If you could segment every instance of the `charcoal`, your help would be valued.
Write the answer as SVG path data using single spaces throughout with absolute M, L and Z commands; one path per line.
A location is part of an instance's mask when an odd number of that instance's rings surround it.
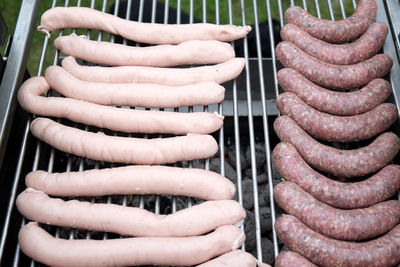
M 253 185 L 252 180 L 248 179 L 242 181 L 242 191 L 243 203 L 243 207 L 248 210 L 249 210 L 253 209 L 254 205 L 253 190 Z
M 234 168 L 228 162 L 224 161 L 225 165 L 225 176 L 233 182 L 235 183 L 237 180 L 237 174 Z M 210 160 L 210 170 L 215 172 L 220 173 L 220 158 L 212 158 L 214 159 Z
M 254 147 L 255 151 L 256 163 L 256 167 L 257 169 L 262 168 L 262 167 L 265 163 L 266 159 L 265 149 L 265 145 L 261 143 L 255 143 Z M 249 145 L 245 153 L 245 157 L 248 162 L 250 163 L 251 161 L 251 149 Z
M 255 225 L 255 220 L 254 213 L 247 210 L 246 211 L 246 217 L 244 221 L 244 226 L 246 238 L 245 243 L 245 247 L 247 251 L 249 251 L 253 250 L 256 246 L 256 242 Z
M 277 184 L 281 182 L 281 178 L 279 177 L 281 177 L 275 165 L 272 160 L 271 165 L 271 169 L 273 185 L 275 186 Z M 265 165 L 265 172 L 267 172 L 267 165 Z
M 245 168 L 244 175 L 251 178 L 253 176 L 252 173 L 252 168 L 250 167 L 246 169 Z M 256 169 L 256 174 L 259 175 L 263 173 L 264 171 L 264 169 L 262 168 L 258 169 Z
M 269 239 L 265 237 L 263 237 L 261 238 L 262 256 L 262 261 L 263 263 L 272 264 L 275 258 L 274 255 L 273 242 Z M 257 257 L 257 252 L 256 248 L 250 251 L 250 253 L 255 257 Z
M 228 148 L 227 154 L 228 156 L 228 160 L 231 165 L 236 167 L 237 163 L 236 162 L 236 152 L 234 148 Z M 240 153 L 240 158 L 241 170 L 243 170 L 249 167 L 249 163 L 246 159 L 244 155 L 244 153 Z
M 259 203 L 259 207 L 264 207 L 269 206 L 270 202 L 270 198 L 269 189 L 267 185 L 266 186 L 260 187 L 258 189 L 258 193 L 259 199 L 258 197 Z
M 264 172 L 262 173 L 261 174 L 257 176 L 257 180 L 258 184 L 263 184 L 268 182 L 268 177 L 267 173 Z
M 268 233 L 268 232 L 272 231 L 272 227 L 271 214 L 270 207 L 262 207 L 259 209 L 260 219 L 260 223 L 261 233 L 264 234 Z

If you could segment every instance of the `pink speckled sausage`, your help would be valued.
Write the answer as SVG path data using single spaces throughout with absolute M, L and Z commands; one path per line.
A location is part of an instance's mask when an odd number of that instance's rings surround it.
M 317 266 L 299 254 L 291 251 L 281 251 L 275 261 L 275 267 L 317 267 Z
M 229 252 L 222 255 L 214 259 L 199 265 L 196 267 L 252 267 L 270 267 L 270 265 L 259 262 L 249 253 L 241 250 L 234 250 L 236 251 Z
M 222 126 L 224 118 L 216 113 L 199 112 L 191 113 L 185 113 L 158 111 L 151 111 L 105 106 L 68 98 L 56 97 L 44 97 L 40 95 L 50 90 L 50 86 L 43 77 L 32 77 L 23 83 L 18 93 L 18 99 L 21 106 L 26 110 L 35 114 L 62 118 L 66 118 L 73 121 L 108 129 L 130 133 L 134 132 L 143 133 L 167 133 L 178 134 L 197 133 L 202 134 L 214 132 Z M 84 90 L 84 88 L 75 88 L 77 89 Z
M 376 55 L 371 58 L 359 63 L 351 65 L 337 65 L 326 63 L 309 55 L 292 43 L 284 41 L 279 43 L 276 48 L 276 55 L 285 67 L 292 68 L 296 70 L 310 80 L 317 84 L 327 88 L 338 89 L 344 89 L 359 88 L 366 85 L 372 80 L 386 75 L 390 70 L 393 64 L 392 58 L 385 54 L 380 54 Z
M 314 230 L 328 237 L 340 240 L 351 240 L 358 241 L 373 238 L 385 233 L 399 223 L 400 219 L 400 202 L 397 200 L 391 200 L 379 203 L 367 208 L 346 210 L 337 209 L 321 202 L 303 190 L 296 184 L 288 181 L 280 183 L 274 187 L 274 195 L 275 199 L 286 212 L 296 217 L 309 227 Z
M 213 232 L 207 235 L 191 237 L 144 237 L 122 238 L 103 240 L 67 240 L 53 237 L 39 226 L 37 223 L 30 222 L 20 230 L 18 238 L 21 249 L 27 256 L 41 263 L 52 266 L 91 266 L 95 267 L 108 266 L 156 265 L 190 266 L 202 263 L 212 258 L 236 249 L 241 246 L 245 238 L 243 231 L 237 227 L 232 225 L 219 227 Z
M 344 266 L 353 267 L 389 267 L 400 263 L 400 225 L 397 226 L 383 236 L 373 240 L 359 243 L 336 240 L 322 235 L 312 230 L 293 216 L 289 215 L 284 215 L 276 220 L 274 227 L 281 241 L 293 251 L 298 253 L 309 259 L 314 263 L 320 266 L 335 266 L 339 267 Z
M 108 136 L 102 133 L 87 132 L 82 130 L 63 125 L 46 118 L 37 118 L 32 121 L 30 128 L 33 135 L 57 149 L 67 153 L 102 161 L 123 163 L 146 164 L 151 165 L 156 164 L 173 163 L 178 161 L 208 158 L 215 154 L 218 150 L 218 146 L 214 138 L 209 135 L 200 135 L 196 134 L 185 136 L 162 138 L 147 139 L 112 136 Z
M 279 116 L 274 123 L 274 129 L 281 141 L 291 143 L 297 150 L 307 163 L 316 168 L 340 177 L 353 177 L 366 175 L 377 171 L 387 165 L 396 155 L 400 148 L 400 138 L 395 134 L 390 132 L 384 133 L 377 137 L 372 143 L 367 146 L 351 150 L 344 150 L 338 149 L 324 145 L 318 142 L 310 136 L 294 121 L 290 117 L 284 116 Z
M 192 40 L 181 43 L 177 45 L 161 45 L 145 47 L 135 47 L 112 43 L 89 40 L 85 38 L 73 35 L 67 36 L 59 36 L 54 42 L 55 47 L 67 55 L 82 59 L 89 62 L 114 66 L 134 65 L 139 66 L 150 66 L 161 67 L 182 65 L 189 64 L 214 64 L 224 62 L 235 57 L 235 52 L 230 44 L 214 40 L 204 41 Z
M 393 104 L 387 103 L 381 104 L 372 110 L 362 114 L 351 116 L 336 116 L 324 113 L 316 110 L 304 103 L 299 97 L 292 93 L 287 92 L 278 96 L 277 101 L 277 105 L 282 114 L 290 117 L 309 134 L 314 137 L 322 140 L 342 142 L 347 142 L 363 140 L 370 138 L 388 129 L 394 122 L 397 118 L 398 114 L 397 107 Z
M 327 204 L 337 208 L 347 209 L 362 208 L 369 207 L 387 199 L 394 195 L 400 188 L 400 166 L 396 165 L 390 165 L 386 166 L 377 173 L 365 180 L 359 182 L 345 183 L 336 181 L 328 178 L 317 172 L 309 166 L 299 154 L 294 146 L 288 143 L 280 143 L 273 149 L 273 159 L 278 171 L 284 180 L 291 181 L 297 184 L 303 189 L 319 200 Z
M 76 200 L 65 201 L 58 198 L 50 198 L 44 193 L 31 188 L 30 187 L 17 196 L 16 205 L 20 213 L 29 220 L 51 225 L 114 233 L 130 236 L 166 237 L 170 236 L 176 237 L 195 236 L 207 233 L 223 225 L 233 225 L 241 221 L 246 217 L 246 213 L 242 206 L 237 202 L 233 200 L 227 200 L 207 201 L 195 206 L 181 210 L 169 215 L 157 215 L 142 208 L 128 207 L 116 204 L 93 203 Z
M 287 24 L 282 28 L 281 33 L 282 40 L 291 42 L 310 55 L 323 61 L 331 64 L 346 65 L 358 63 L 370 58 L 379 52 L 384 43 L 388 33 L 388 27 L 383 22 L 377 22 L 372 24 L 364 34 L 357 41 L 347 44 L 342 44 L 340 45 L 327 43 L 314 37 L 305 31 L 293 24 Z
M 157 84 L 141 83 L 119 83 L 89 82 L 80 80 L 61 67 L 57 66 L 51 66 L 46 69 L 45 76 L 46 80 L 52 89 L 67 97 L 104 105 L 152 107 L 162 108 L 197 105 L 206 105 L 219 103 L 223 101 L 225 93 L 224 87 L 212 82 L 207 82 L 178 86 L 169 86 Z
M 28 173 L 25 179 L 26 186 L 46 193 L 53 196 L 92 196 L 115 195 L 124 195 L 128 194 L 143 195 L 151 194 L 188 196 L 208 200 L 216 200 L 231 199 L 236 191 L 235 185 L 230 180 L 219 174 L 214 172 L 201 169 L 191 168 L 183 168 L 163 166 L 151 166 L 136 165 L 130 166 L 88 170 L 76 172 L 50 173 L 39 170 Z
M 360 0 L 353 15 L 345 19 L 337 21 L 333 21 L 316 18 L 301 8 L 296 6 L 287 9 L 284 16 L 287 23 L 295 24 L 313 36 L 319 39 L 334 43 L 338 43 L 351 42 L 360 36 L 368 29 L 369 25 L 375 21 L 377 12 L 377 5 L 375 0 Z
M 124 19 L 92 9 L 83 7 L 55 7 L 44 12 L 41 17 L 41 24 L 37 29 L 49 35 L 49 32 L 65 28 L 85 28 L 102 30 L 116 35 L 120 35 L 127 39 L 142 43 L 159 44 L 177 44 L 189 40 L 208 40 L 231 41 L 245 37 L 251 30 L 251 26 L 218 25 L 201 23 L 195 24 L 173 25 L 169 25 L 149 23 L 141 23 Z
M 366 86 L 359 90 L 351 92 L 337 92 L 323 88 L 313 83 L 293 69 L 285 68 L 279 71 L 277 75 L 279 83 L 282 87 L 284 91 L 294 93 L 310 106 L 320 111 L 335 115 L 357 115 L 371 110 L 386 100 L 391 93 L 391 87 L 390 83 L 383 79 L 379 78 L 371 81 Z
M 152 83 L 177 86 L 203 82 L 214 82 L 220 84 L 236 78 L 241 72 L 245 65 L 245 60 L 242 58 L 233 58 L 222 63 L 214 65 L 186 68 L 164 68 L 140 66 L 125 66 L 113 67 L 91 66 L 85 66 L 77 64 L 75 58 L 69 56 L 62 60 L 62 67 L 79 79 L 86 81 L 110 83 Z

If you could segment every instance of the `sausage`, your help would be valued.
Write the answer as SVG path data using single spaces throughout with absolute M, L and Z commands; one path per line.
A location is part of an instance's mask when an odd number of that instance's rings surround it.
M 287 24 L 282 28 L 281 33 L 282 40 L 291 42 L 310 55 L 323 61 L 331 64 L 344 65 L 359 63 L 377 54 L 382 47 L 388 34 L 388 28 L 386 24 L 381 22 L 374 22 L 359 39 L 354 42 L 346 44 L 331 44 L 316 38 L 294 24 Z
M 360 90 L 349 92 L 337 92 L 323 88 L 313 83 L 295 70 L 289 68 L 285 68 L 280 70 L 277 74 L 278 81 L 284 91 L 294 93 L 310 106 L 322 112 L 323 112 L 335 115 L 342 115 L 347 116 L 361 114 L 373 109 L 386 100 L 392 92 L 390 83 L 383 79 L 379 78 L 373 80 Z
M 345 183 L 330 179 L 317 172 L 307 164 L 297 151 L 295 147 L 288 143 L 280 143 L 273 149 L 273 156 L 274 164 L 284 180 L 294 182 L 314 197 L 322 202 L 334 207 L 343 209 L 366 208 L 392 197 L 400 188 L 400 165 L 390 165 L 386 166 L 377 173 L 369 178 L 359 182 Z
M 276 55 L 285 67 L 292 68 L 296 70 L 308 79 L 317 84 L 324 87 L 334 89 L 344 89 L 359 88 L 366 85 L 372 80 L 388 74 L 393 64 L 391 57 L 385 54 L 380 54 L 376 55 L 371 58 L 359 63 L 350 65 L 337 65 L 326 63 L 309 55 L 292 43 L 284 41 L 279 43 L 276 48 Z
M 55 47 L 65 54 L 79 58 L 89 62 L 108 65 L 117 66 L 130 65 L 163 67 L 190 64 L 212 64 L 224 62 L 235 57 L 235 52 L 230 44 L 213 40 L 202 41 L 196 40 L 189 40 L 176 45 L 161 45 L 145 47 L 136 47 L 101 41 L 88 40 L 88 39 L 74 35 L 60 36 L 54 42 Z
M 258 267 L 256 266 L 263 267 L 270 267 L 270 265 L 258 262 L 250 253 L 240 250 L 234 250 L 236 251 L 229 252 L 222 255 L 216 258 L 199 265 L 196 267 L 228 267 L 226 266 L 233 267 Z
M 287 9 L 284 15 L 285 21 L 288 23 L 294 24 L 318 39 L 333 43 L 341 43 L 350 42 L 361 36 L 376 19 L 377 11 L 377 5 L 375 0 L 360 0 L 354 13 L 349 17 L 345 19 L 337 21 L 332 21 L 323 19 L 319 19 L 313 16 L 301 8 L 296 6 Z
M 116 35 L 120 35 L 126 39 L 142 43 L 159 44 L 177 44 L 189 40 L 208 40 L 231 41 L 245 37 L 251 30 L 251 26 L 219 25 L 202 23 L 194 24 L 172 25 L 148 23 L 141 23 L 124 19 L 92 9 L 83 7 L 55 7 L 44 12 L 41 17 L 41 21 L 38 30 L 43 32 L 50 37 L 50 32 L 65 28 L 83 28 L 103 30 Z
M 280 183 L 274 187 L 274 193 L 275 199 L 284 210 L 297 218 L 310 228 L 328 237 L 340 240 L 351 240 L 358 241 L 373 238 L 385 233 L 399 223 L 400 219 L 400 202 L 397 200 L 391 200 L 379 203 L 367 208 L 346 210 L 337 209 L 321 202 L 303 190 L 296 184 L 288 181 Z
M 213 232 L 207 235 L 190 237 L 143 237 L 121 238 L 102 240 L 67 240 L 53 237 L 34 222 L 30 222 L 20 230 L 18 238 L 21 249 L 27 256 L 41 263 L 52 266 L 121 266 L 144 265 L 162 265 L 189 266 L 202 263 L 214 257 L 236 249 L 241 246 L 245 238 L 243 231 L 237 227 L 232 225 L 219 227 Z
M 188 196 L 208 200 L 216 200 L 231 199 L 236 191 L 235 185 L 228 179 L 217 173 L 200 169 L 192 168 L 183 168 L 163 166 L 150 166 L 135 165 L 131 166 L 108 168 L 99 170 L 95 169 L 76 172 L 50 173 L 40 170 L 31 172 L 26 175 L 25 180 L 26 186 L 46 193 L 53 196 L 91 196 L 114 195 L 128 195 L 132 194 L 139 195 L 155 194 L 162 195 L 167 195 Z
M 131 106 L 166 108 L 170 108 L 183 106 L 204 105 L 216 104 L 223 101 L 225 93 L 224 87 L 212 82 L 205 82 L 179 86 L 171 86 L 147 83 L 117 83 L 89 82 L 80 80 L 61 67 L 57 66 L 51 66 L 46 69 L 45 76 L 46 80 L 52 89 L 67 97 L 104 105 Z
M 169 215 L 157 215 L 144 209 L 133 207 L 127 207 L 115 204 L 82 202 L 78 200 L 71 200 L 67 201 L 57 198 L 51 198 L 43 192 L 28 188 L 17 197 L 16 205 L 20 213 L 26 218 L 30 220 L 51 225 L 97 231 L 110 232 L 128 236 L 135 236 L 139 237 L 144 236 L 164 237 L 171 236 L 179 237 L 200 235 L 211 231 L 222 225 L 232 225 L 238 223 L 246 217 L 246 213 L 242 206 L 237 202 L 233 200 L 227 200 L 207 201 L 189 208 L 181 210 Z
M 215 113 L 202 112 L 188 113 L 169 112 L 165 111 L 143 110 L 105 106 L 68 98 L 56 97 L 43 97 L 42 94 L 48 91 L 50 87 L 44 77 L 32 77 L 23 83 L 18 93 L 19 104 L 27 111 L 38 115 L 62 118 L 66 118 L 73 121 L 116 131 L 132 133 L 163 133 L 182 134 L 193 133 L 204 134 L 213 132 L 219 129 L 223 123 L 223 117 Z M 77 87 L 81 92 L 85 88 Z M 111 93 L 110 98 L 114 97 Z
M 362 114 L 351 116 L 337 116 L 324 113 L 314 109 L 306 104 L 295 94 L 288 92 L 278 96 L 277 101 L 277 105 L 282 114 L 291 117 L 302 128 L 309 134 L 314 137 L 323 140 L 341 142 L 347 142 L 363 140 L 370 138 L 386 130 L 396 121 L 398 114 L 397 108 L 394 104 L 386 103 L 381 104 L 372 110 Z
M 317 266 L 299 254 L 291 251 L 281 251 L 275 261 L 275 267 L 317 267 Z
M 113 136 L 108 136 L 102 133 L 87 132 L 79 129 L 66 126 L 46 118 L 37 118 L 32 121 L 30 126 L 31 132 L 34 136 L 61 151 L 83 157 L 87 157 L 94 160 L 123 163 L 144 164 L 152 165 L 159 164 L 172 163 L 184 160 L 189 160 L 206 158 L 210 157 L 216 153 L 218 149 L 218 145 L 213 137 L 209 135 L 203 135 L 193 134 L 185 136 L 162 138 L 147 139 Z
M 274 226 L 278 236 L 285 245 L 289 247 L 292 251 L 299 253 L 310 260 L 315 264 L 322 266 L 334 266 L 383 267 L 393 266 L 400 263 L 400 224 L 384 235 L 376 239 L 365 242 L 352 242 L 336 240 L 322 235 L 312 230 L 295 217 L 290 215 L 283 215 L 277 219 Z
M 245 65 L 245 60 L 242 58 L 233 58 L 219 64 L 187 68 L 164 68 L 140 66 L 124 66 L 114 67 L 92 66 L 85 66 L 77 64 L 75 58 L 68 56 L 62 60 L 62 67 L 79 79 L 86 81 L 109 83 L 152 83 L 176 86 L 204 82 L 213 82 L 221 84 L 237 77 L 242 71 Z
M 351 150 L 344 150 L 338 149 L 324 145 L 318 142 L 310 136 L 295 123 L 290 117 L 284 116 L 279 116 L 274 123 L 274 129 L 281 141 L 291 143 L 297 150 L 307 163 L 316 168 L 339 177 L 354 177 L 366 175 L 377 171 L 387 165 L 393 159 L 400 149 L 400 138 L 395 134 L 390 132 L 384 133 L 379 136 L 371 143 L 367 146 Z

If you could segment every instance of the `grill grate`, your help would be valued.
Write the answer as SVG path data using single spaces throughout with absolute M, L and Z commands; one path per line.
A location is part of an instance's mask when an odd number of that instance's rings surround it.
M 252 185 L 254 204 L 256 247 L 257 259 L 262 260 L 262 249 L 258 190 L 263 194 L 269 193 L 272 225 L 275 221 L 276 213 L 273 198 L 273 177 L 277 175 L 273 170 L 270 151 L 276 143 L 276 138 L 271 128 L 274 117 L 279 114 L 274 103 L 279 91 L 276 73 L 281 67 L 275 56 L 274 26 L 272 16 L 272 11 L 279 15 L 280 25 L 283 26 L 283 15 L 286 7 L 297 4 L 320 18 L 329 11 L 329 19 L 341 19 L 353 13 L 356 5 L 356 0 L 269 0 L 261 1 L 253 0 L 249 8 L 249 1 L 240 0 L 239 5 L 234 5 L 232 0 L 222 1 L 215 0 L 215 14 L 207 13 L 207 0 L 197 1 L 189 0 L 189 22 L 194 23 L 194 9 L 201 4 L 202 22 L 208 22 L 211 15 L 215 15 L 215 24 L 221 24 L 221 13 L 228 13 L 228 23 L 233 24 L 235 14 L 240 13 L 242 25 L 246 25 L 247 12 L 253 12 L 255 26 L 256 56 L 249 55 L 249 44 L 246 37 L 243 43 L 243 50 L 246 63 L 244 70 L 239 78 L 227 84 L 227 99 L 221 104 L 216 105 L 175 108 L 174 112 L 215 111 L 227 117 L 224 126 L 215 136 L 219 142 L 220 173 L 225 176 L 225 152 L 226 136 L 230 135 L 234 141 L 234 148 L 236 163 L 238 202 L 243 203 L 243 184 L 242 168 L 240 159 L 243 153 L 244 142 L 241 143 L 241 135 L 247 135 L 249 142 Z M 9 234 L 11 227 L 20 228 L 26 221 L 18 215 L 16 224 L 12 214 L 17 214 L 14 204 L 17 192 L 23 188 L 23 180 L 27 171 L 41 169 L 51 172 L 56 171 L 73 171 L 114 166 L 98 162 L 93 163 L 84 159 L 66 155 L 57 151 L 45 144 L 35 140 L 29 134 L 30 118 L 26 123 L 17 165 L 0 243 L 0 261 L 8 266 L 25 266 L 25 262 L 33 266 L 39 266 L 39 264 L 29 260 L 22 254 L 16 241 L 17 237 Z M 394 15 L 400 8 L 399 4 L 394 0 L 377 1 L 379 6 L 377 20 L 392 26 L 383 50 L 395 60 L 391 73 L 399 73 L 400 66 L 398 56 L 400 44 L 397 33 L 400 26 L 400 20 L 396 21 Z M 257 168 L 256 141 L 257 137 L 264 140 L 268 188 L 260 187 L 257 182 Z M 94 238 L 107 239 L 116 235 L 104 233 L 99 236 L 87 230 L 82 237 L 80 231 L 50 226 L 50 231 L 56 236 L 70 239 L 79 238 Z M 90 198 L 91 202 L 99 201 L 129 205 L 133 202 L 141 208 L 145 208 L 147 196 L 134 197 L 130 196 L 108 197 L 106 199 Z M 53 56 L 53 64 L 58 64 L 60 56 L 58 50 L 52 55 L 49 46 L 49 39 L 43 36 L 43 45 L 37 75 L 42 75 L 45 67 L 45 58 Z M 259 26 L 259 14 L 267 13 L 267 24 L 269 32 L 269 44 L 263 43 L 261 30 Z M 182 200 L 188 206 L 193 205 L 195 200 L 190 198 L 171 197 L 170 206 L 171 212 L 177 211 Z M 88 38 L 113 42 L 115 38 L 100 31 L 89 31 L 85 32 Z M 394 95 L 393 100 L 398 107 L 400 79 L 399 75 L 390 75 Z M 182 0 L 176 0 L 176 23 L 182 23 Z M 53 0 L 52 6 L 81 6 L 81 1 L 61 2 Z M 164 0 L 165 7 L 163 14 L 164 23 L 169 23 L 169 0 Z M 154 212 L 158 215 L 161 211 L 161 196 L 156 196 L 154 202 Z M 139 0 L 138 21 L 142 21 L 146 1 Z M 156 0 L 151 0 L 151 23 L 156 22 Z M 276 257 L 279 250 L 276 233 L 272 230 L 273 251 Z M 262 55 L 262 48 L 265 44 L 270 46 L 270 56 Z M 210 169 L 210 158 L 200 162 L 206 171 Z M 4 250 L 10 244 L 14 244 L 15 248 L 9 248 L 13 256 L 5 255 Z M 132 1 L 128 1 L 126 18 L 130 17 Z M 178 166 L 195 167 L 193 162 L 174 164 Z M 106 13 L 107 0 L 102 0 L 100 9 Z M 35 152 L 28 150 L 29 142 L 35 142 Z M 115 0 L 115 14 L 119 13 L 120 2 Z M 26 163 L 28 153 L 33 153 L 33 162 Z M 74 124 L 73 125 L 85 130 L 94 130 L 90 127 Z M 24 170 L 23 164 L 30 164 L 30 170 Z M 89 7 L 94 8 L 96 3 L 92 0 Z M 350 3 L 350 10 L 345 10 L 345 6 Z M 339 2 L 339 9 L 334 8 L 336 2 Z M 141 135 L 146 139 L 152 136 Z M 37 4 L 32 13 L 38 8 Z M 264 6 L 263 11 L 258 7 Z

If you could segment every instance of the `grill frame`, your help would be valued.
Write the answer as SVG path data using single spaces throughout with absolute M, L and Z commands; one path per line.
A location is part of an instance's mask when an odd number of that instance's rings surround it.
M 273 167 L 271 159 L 271 137 L 274 133 L 269 129 L 274 116 L 279 115 L 275 105 L 275 100 L 280 91 L 277 80 L 276 74 L 280 66 L 273 49 L 275 47 L 271 11 L 271 2 L 277 2 L 281 25 L 283 25 L 283 0 L 265 0 L 268 17 L 268 26 L 270 35 L 271 57 L 266 59 L 261 53 L 261 34 L 258 25 L 258 17 L 257 0 L 252 0 L 253 7 L 256 39 L 257 45 L 257 57 L 253 58 L 249 56 L 247 38 L 244 38 L 244 56 L 246 63 L 241 78 L 232 82 L 232 99 L 225 100 L 222 104 L 202 107 L 193 107 L 174 109 L 175 112 L 216 111 L 225 116 L 232 116 L 236 158 L 239 159 L 243 152 L 240 140 L 243 125 L 239 122 L 240 118 L 247 119 L 247 124 L 249 140 L 253 189 L 257 258 L 262 261 L 262 254 L 260 220 L 258 200 L 258 193 L 260 189 L 257 183 L 256 155 L 255 151 L 256 135 L 254 121 L 261 119 L 265 144 L 265 154 L 267 165 L 268 187 L 272 225 L 275 221 L 276 213 L 273 197 Z M 0 163 L 3 161 L 2 157 L 16 103 L 16 92 L 22 81 L 22 75 L 27 59 L 27 54 L 33 31 L 33 24 L 38 12 L 38 1 L 23 1 L 20 14 L 28 14 L 30 19 L 26 23 L 18 22 L 14 36 L 23 36 L 23 43 L 13 42 L 3 81 L 0 87 L 0 92 L 6 92 L 5 98 L 8 102 L 5 109 L 0 109 L 1 121 Z M 29 132 L 30 116 L 24 124 L 23 135 L 8 206 L 0 243 L 0 263 L 2 263 L 4 249 L 10 238 L 15 241 L 16 237 L 8 235 L 12 220 L 17 212 L 14 205 L 16 196 L 20 189 L 27 171 L 24 166 L 29 158 L 26 154 L 31 153 L 33 157 L 30 170 L 37 170 L 43 163 L 42 157 L 47 157 L 47 171 L 52 172 L 57 152 L 52 148 L 48 154 L 45 149 L 47 145 L 33 139 Z M 389 32 L 383 50 L 393 58 L 394 62 L 389 79 L 393 89 L 393 102 L 399 107 L 400 91 L 400 76 L 391 74 L 399 73 L 400 67 L 399 60 L 400 46 L 398 33 L 400 28 L 400 19 L 396 19 L 394 14 L 400 10 L 400 4 L 394 0 L 377 1 L 378 7 L 377 20 L 385 23 L 390 26 Z M 295 2 L 306 9 L 313 3 L 316 7 L 317 17 L 321 18 L 320 2 L 327 2 L 331 20 L 335 18 L 331 0 L 319 0 L 309 1 L 303 0 Z M 224 158 L 225 146 L 225 135 L 224 127 L 216 135 L 219 140 L 220 173 L 225 176 Z M 238 199 L 239 203 L 243 204 L 241 163 L 238 159 L 236 166 Z M 43 36 L 43 46 L 37 74 L 42 76 L 49 39 Z M 259 100 L 254 98 L 254 92 L 251 78 L 258 69 Z M 272 68 L 273 86 L 266 85 L 266 78 L 272 73 L 264 71 L 264 63 L 271 64 Z M 19 266 L 22 252 L 16 244 L 12 265 Z M 275 256 L 279 253 L 278 241 L 275 231 L 271 230 Z M 240 0 L 242 26 L 246 24 L 245 2 Z M 219 1 L 215 0 L 216 25 L 220 23 L 220 8 Z M 228 1 L 229 23 L 233 24 L 233 10 L 232 1 Z M 181 0 L 177 0 L 177 23 L 181 23 Z M 164 23 L 168 23 L 169 1 L 165 0 Z M 191 24 L 194 19 L 194 0 L 189 0 L 191 8 L 189 14 Z M 203 15 L 202 21 L 207 23 L 206 0 L 202 0 Z M 160 214 L 160 197 L 156 195 L 155 204 L 155 213 Z M 142 21 L 144 1 L 141 0 L 138 15 L 138 21 Z M 339 0 L 342 19 L 346 17 L 344 6 L 345 0 Z M 171 208 L 173 212 L 177 210 L 177 197 L 172 197 Z M 69 157 L 65 171 L 71 171 L 73 157 Z M 152 0 L 152 22 L 155 22 L 155 6 L 156 0 Z M 60 55 L 57 50 L 54 55 L 53 64 L 58 64 Z M 28 149 L 30 142 L 37 142 L 34 153 Z M 237 98 L 239 90 L 245 91 L 245 100 Z M 204 162 L 204 169 L 209 170 L 211 161 L 207 158 Z M 53 6 L 70 5 L 68 0 L 63 4 L 53 0 Z M 146 204 L 142 195 L 139 201 L 139 207 L 144 208 Z M 84 160 L 80 160 L 78 170 L 85 169 Z M 106 11 L 107 0 L 103 0 L 101 10 Z M 244 87 L 238 87 L 239 79 L 244 80 Z M 101 30 L 97 35 L 97 40 L 103 39 Z M 269 100 L 267 93 L 273 91 L 273 98 Z M 74 231 L 70 231 L 69 236 L 71 240 L 74 236 Z M 187 198 L 188 206 L 192 205 L 192 199 Z M 123 197 L 122 205 L 126 205 L 127 198 Z M 192 168 L 194 163 L 189 162 L 187 167 Z M 25 224 L 23 217 L 18 226 Z M 128 18 L 131 1 L 128 1 Z M 113 199 L 109 196 L 106 201 L 110 203 Z M 350 0 L 355 8 L 356 0 Z M 31 260 L 30 266 L 38 265 Z M 91 7 L 94 8 L 95 1 L 91 1 Z M 54 235 L 59 236 L 59 227 Z M 90 232 L 87 232 L 86 238 L 90 238 Z M 91 37 L 90 29 L 86 36 Z M 291 5 L 295 4 L 294 0 L 290 0 Z M 114 37 L 109 40 L 114 43 Z M 399 123 L 395 122 L 398 129 Z M 95 167 L 100 167 L 98 162 Z M 83 130 L 89 130 L 88 126 Z M 105 233 L 104 238 L 109 236 Z

